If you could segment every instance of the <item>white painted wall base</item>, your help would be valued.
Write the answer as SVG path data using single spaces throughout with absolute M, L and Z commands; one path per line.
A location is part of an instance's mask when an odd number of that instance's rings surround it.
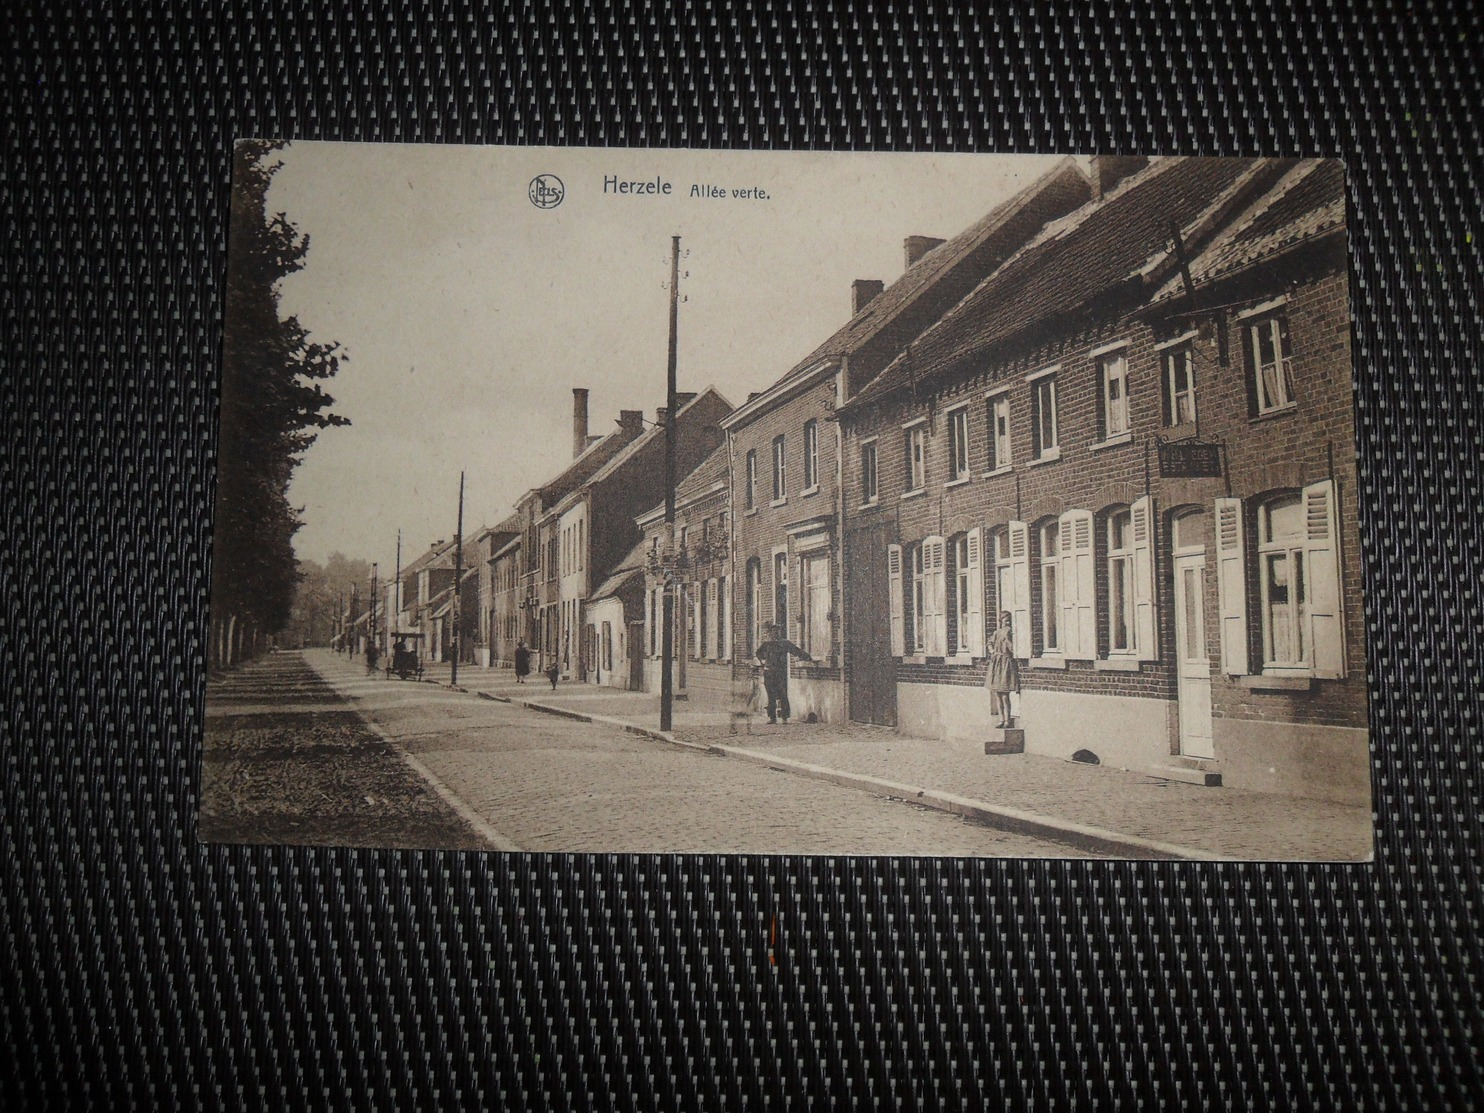
M 1213 721 L 1213 742 L 1224 785 L 1265 792 L 1305 796 L 1366 807 L 1371 805 L 1371 778 L 1368 730 L 1353 728 L 1218 718 Z
M 1029 690 L 1011 698 L 1016 727 L 1025 730 L 1027 752 L 1070 759 L 1077 750 L 1089 749 L 1106 765 L 1144 771 L 1169 763 L 1168 703 L 1164 700 Z M 898 728 L 905 735 L 981 741 L 988 739 L 989 730 L 999 721 L 991 693 L 983 688 L 932 684 L 901 684 L 898 688 Z

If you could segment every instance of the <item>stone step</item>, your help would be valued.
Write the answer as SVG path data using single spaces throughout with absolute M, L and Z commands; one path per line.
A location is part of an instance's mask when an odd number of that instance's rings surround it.
M 1195 758 L 1172 757 L 1170 764 L 1157 767 L 1151 773 L 1161 778 L 1206 787 L 1222 787 L 1222 777 L 1212 761 L 1203 761 L 1197 762 L 1211 767 L 1202 767 L 1192 763 L 1177 763 L 1181 761 L 1191 761 Z
M 987 731 L 984 740 L 984 755 L 1000 755 L 1025 753 L 1025 730 L 1020 728 L 1003 729 L 995 728 Z

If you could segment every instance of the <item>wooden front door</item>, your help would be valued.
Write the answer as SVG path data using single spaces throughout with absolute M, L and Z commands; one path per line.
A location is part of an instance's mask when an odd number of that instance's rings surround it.
M 848 611 L 847 622 L 848 717 L 854 721 L 895 727 L 897 723 L 896 664 L 891 655 L 889 582 L 887 567 L 888 524 L 855 528 L 847 534 L 845 545 L 843 597 Z

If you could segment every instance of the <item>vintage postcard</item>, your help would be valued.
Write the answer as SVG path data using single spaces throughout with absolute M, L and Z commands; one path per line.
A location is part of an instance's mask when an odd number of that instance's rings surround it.
M 1372 854 L 1371 789 L 1343 165 L 1324 159 L 805 153 L 240 142 L 234 156 L 200 833 L 203 840 L 510 850 L 1368 861 Z

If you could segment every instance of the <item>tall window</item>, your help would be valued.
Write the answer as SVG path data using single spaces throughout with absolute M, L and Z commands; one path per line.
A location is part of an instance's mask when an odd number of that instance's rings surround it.
M 965 407 L 949 411 L 948 418 L 950 480 L 960 480 L 969 477 L 969 410 Z
M 773 623 L 781 627 L 786 637 L 788 633 L 788 556 L 784 551 L 774 555 L 774 608 Z
M 991 400 L 988 406 L 988 417 L 990 433 L 989 448 L 989 468 L 992 471 L 1012 465 L 1010 433 L 1010 401 L 1008 393 L 1002 393 Z
M 1136 635 L 1134 614 L 1134 547 L 1132 517 L 1128 509 L 1111 511 L 1107 520 L 1107 560 L 1109 647 L 1110 653 L 1133 653 L 1136 648 Z
M 1194 379 L 1193 352 L 1189 344 L 1165 351 L 1163 359 L 1164 373 L 1164 409 L 1166 425 L 1179 425 L 1196 422 L 1196 403 Z
M 1304 548 L 1306 527 L 1302 502 L 1296 493 L 1273 499 L 1260 506 L 1258 518 L 1259 555 L 1265 666 L 1284 667 L 1309 666 L 1312 659 L 1306 641 L 1308 607 Z
M 925 604 L 926 600 L 925 553 L 923 545 L 919 543 L 911 546 L 909 555 L 911 583 L 911 605 L 909 615 L 912 626 L 911 647 L 920 654 L 925 648 Z
M 995 613 L 992 624 L 998 628 L 999 613 L 1012 610 L 1014 602 L 1014 593 L 1012 581 L 1012 566 L 1010 550 L 1009 533 L 1007 529 L 1001 528 L 992 533 L 990 547 L 995 569 L 994 577 L 995 597 Z
M 861 504 L 874 504 L 878 498 L 878 480 L 877 443 L 873 441 L 863 444 L 860 451 L 860 474 L 862 497 Z
M 924 488 L 926 483 L 927 428 L 925 424 L 919 424 L 910 428 L 905 434 L 905 450 L 907 462 L 907 471 L 908 491 L 915 492 Z
M 1060 555 L 1060 523 L 1055 519 L 1050 519 L 1040 527 L 1037 533 L 1040 553 L 1041 589 L 1041 632 L 1043 652 L 1056 653 L 1061 651 L 1060 632 L 1060 613 L 1061 603 L 1059 593 Z
M 1128 364 L 1126 352 L 1119 351 L 1105 355 L 1099 359 L 1103 412 L 1103 435 L 1105 439 L 1128 433 L 1130 428 L 1128 397 Z
M 786 447 L 785 436 L 779 435 L 772 442 L 772 486 L 773 500 L 777 501 L 785 499 L 787 494 L 786 475 Z
M 816 420 L 811 419 L 805 422 L 803 430 L 804 444 L 804 490 L 810 490 L 817 488 L 819 482 L 818 469 L 818 429 Z
M 1258 413 L 1266 413 L 1284 408 L 1293 404 L 1291 353 L 1286 317 L 1280 314 L 1261 319 L 1249 325 L 1249 352 L 1256 404 Z
M 952 654 L 969 654 L 972 649 L 971 636 L 973 623 L 970 616 L 973 598 L 971 584 L 970 538 L 965 534 L 953 538 L 951 549 L 953 561 L 953 585 L 955 596 L 954 614 L 956 623 Z
M 1033 382 L 1031 399 L 1032 409 L 1032 440 L 1033 448 L 1036 458 L 1054 456 L 1058 448 L 1057 386 L 1055 375 L 1047 375 Z
M 830 594 L 829 559 L 826 555 L 804 557 L 801 561 L 801 580 L 803 621 L 800 636 L 803 648 L 816 658 L 826 658 L 831 652 Z
M 748 451 L 746 455 L 745 484 L 745 508 L 752 511 L 756 506 L 757 474 L 757 453 L 755 449 Z

